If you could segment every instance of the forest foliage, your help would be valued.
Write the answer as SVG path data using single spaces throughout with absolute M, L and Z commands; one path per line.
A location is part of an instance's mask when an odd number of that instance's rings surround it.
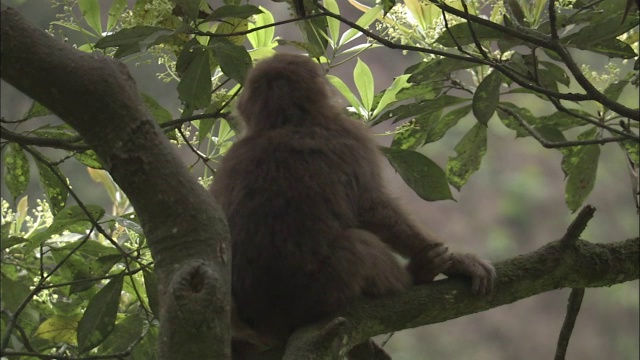
M 393 124 L 391 146 L 381 148 L 385 157 L 410 188 L 425 201 L 453 200 L 452 187 L 460 191 L 482 164 L 488 145 L 488 128 L 499 121 L 519 138 L 532 137 L 547 151 L 559 151 L 562 155 L 560 166 L 566 177 L 565 204 L 572 213 L 582 206 L 595 185 L 602 146 L 616 147 L 633 180 L 630 192 L 638 208 L 638 127 L 640 116 L 638 109 L 638 12 L 634 1 L 616 0 L 590 2 L 579 0 L 549 1 L 453 1 L 385 0 L 369 5 L 352 0 L 303 1 L 305 8 L 287 18 L 277 20 L 269 9 L 238 0 L 226 0 L 218 8 L 201 0 L 126 1 L 64 0 L 56 3 L 59 14 L 48 31 L 56 38 L 72 33 L 79 51 L 94 52 L 135 64 L 141 55 L 150 56 L 166 69 L 157 80 L 176 83 L 181 108 L 169 110 L 147 93 L 140 95 L 158 125 L 176 146 L 190 149 L 196 160 L 191 165 L 204 187 L 214 181 L 215 165 L 232 144 L 239 129 L 231 108 L 253 63 L 284 49 L 305 53 L 314 58 L 327 70 L 329 80 L 348 102 L 346 110 L 354 119 L 373 126 L 382 123 Z M 135 359 L 152 359 L 158 334 L 158 296 L 152 260 L 145 235 L 127 198 L 103 168 L 103 163 L 71 126 L 50 121 L 51 111 L 36 102 L 18 119 L 2 119 L 3 182 L 9 192 L 2 195 L 2 350 L 35 357 L 39 354 L 66 357 L 118 354 Z M 376 93 L 376 75 L 359 55 L 382 45 L 421 56 L 419 61 L 405 69 L 387 88 Z M 108 209 L 86 203 L 73 192 L 74 178 L 67 178 L 59 165 L 73 161 L 81 162 L 108 193 L 113 205 Z M 419 150 L 425 145 L 440 141 L 451 128 L 470 115 L 477 121 L 455 145 L 446 165 L 440 165 Z M 43 192 L 35 207 L 28 207 L 27 186 L 37 180 Z M 552 110 L 545 116 L 535 116 L 525 105 L 532 96 Z M 276 36 L 276 27 L 289 23 L 296 23 L 301 31 L 290 38 Z M 333 69 L 353 63 L 353 79 L 344 79 L 332 74 Z M 597 70 L 578 60 L 594 56 L 609 60 Z M 340 14 L 347 6 L 360 10 L 360 18 L 350 20 Z M 32 167 L 37 168 L 37 179 L 30 178 Z

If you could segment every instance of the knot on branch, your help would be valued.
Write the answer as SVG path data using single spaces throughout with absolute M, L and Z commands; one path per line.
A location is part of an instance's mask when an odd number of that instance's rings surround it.
M 207 316 L 200 316 L 204 313 L 224 313 L 224 301 L 222 301 L 223 295 L 218 293 L 216 284 L 221 282 L 220 276 L 209 266 L 205 262 L 198 261 L 184 266 L 175 273 L 171 282 L 170 290 L 179 312 L 185 320 L 196 325 L 206 322 Z M 214 309 L 217 305 L 218 309 Z

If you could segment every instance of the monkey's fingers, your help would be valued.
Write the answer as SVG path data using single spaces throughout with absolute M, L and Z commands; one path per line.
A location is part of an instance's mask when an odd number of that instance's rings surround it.
M 490 262 L 480 259 L 472 254 L 459 254 L 452 254 L 453 262 L 451 269 L 447 270 L 447 275 L 465 275 L 471 277 L 472 281 L 472 292 L 475 294 L 483 295 L 492 291 L 495 276 L 495 271 Z
M 478 272 L 473 276 L 472 285 L 472 293 L 479 295 L 485 295 L 491 293 L 493 290 L 496 275 L 493 266 L 487 261 L 480 259 L 476 258 L 475 264 L 477 268 L 476 271 Z
M 422 284 L 433 281 L 436 276 L 449 270 L 453 264 L 451 255 L 448 251 L 448 248 L 438 243 L 435 247 L 421 251 L 412 257 L 407 267 L 408 270 L 412 276 L 415 284 Z
M 425 259 L 426 263 L 430 264 L 430 272 L 434 274 L 433 277 L 443 273 L 450 268 L 452 263 L 452 259 L 451 255 L 448 251 L 448 247 L 442 246 L 444 245 L 440 245 L 427 252 Z
M 491 263 L 489 261 L 485 260 L 481 260 L 481 264 L 482 266 L 488 274 L 490 276 L 487 278 L 486 285 L 486 294 L 488 294 L 492 293 L 495 287 L 495 284 L 497 276 L 495 269 Z

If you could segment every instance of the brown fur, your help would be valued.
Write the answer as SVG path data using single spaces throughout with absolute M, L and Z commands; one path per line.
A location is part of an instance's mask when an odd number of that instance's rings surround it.
M 473 277 L 475 291 L 484 293 L 490 289 L 495 274 L 490 264 L 471 255 L 450 254 L 438 241 L 427 235 L 412 222 L 386 192 L 381 178 L 379 150 L 363 126 L 344 115 L 331 99 L 328 86 L 319 66 L 305 56 L 279 54 L 258 63 L 248 76 L 237 107 L 246 127 L 245 136 L 234 144 L 219 167 L 212 191 L 226 214 L 232 237 L 232 291 L 239 318 L 258 332 L 285 339 L 294 329 L 328 316 L 358 298 L 365 296 L 374 297 L 404 289 L 411 284 L 431 281 L 439 272 L 459 273 Z M 410 260 L 406 270 L 397 262 L 390 249 Z

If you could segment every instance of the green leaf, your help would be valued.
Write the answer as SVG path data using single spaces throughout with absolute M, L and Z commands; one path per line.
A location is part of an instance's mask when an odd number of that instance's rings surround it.
M 179 95 L 179 100 L 195 109 L 199 109 L 207 107 L 211 101 L 212 82 L 211 79 L 211 71 L 209 63 L 209 52 L 206 47 L 200 45 L 192 47 L 192 54 L 193 58 L 187 66 L 177 88 Z
M 158 124 L 161 124 L 166 122 L 172 120 L 172 116 L 170 112 L 160 105 L 154 98 L 149 95 L 144 93 L 140 93 L 141 96 L 144 102 L 151 114 Z
M 453 199 L 447 180 L 445 172 L 434 162 L 425 156 L 417 152 L 411 150 L 387 148 L 382 147 L 381 150 L 392 166 L 399 174 L 408 186 L 412 188 L 418 196 L 425 200 L 430 201 L 444 200 Z
M 76 330 L 78 323 L 77 317 L 73 316 L 54 316 L 49 318 L 39 325 L 35 335 L 38 338 L 50 340 L 55 343 L 63 343 L 75 345 L 76 343 Z
M 77 140 L 78 136 L 77 132 L 65 124 L 61 125 L 53 126 L 47 124 L 31 132 L 31 134 L 41 137 L 49 139 L 53 139 L 70 140 L 72 139 Z
M 450 184 L 459 190 L 468 180 L 472 174 L 480 168 L 482 158 L 485 154 L 487 149 L 487 127 L 477 122 L 455 147 L 457 156 L 449 158 L 447 165 L 447 174 Z
M 331 39 L 334 48 L 338 47 L 337 41 L 340 34 L 340 24 L 339 20 L 332 18 L 327 18 L 327 22 L 329 37 Z M 323 0 L 323 4 L 326 9 L 335 14 L 340 14 L 338 5 L 336 0 Z
M 56 25 L 68 28 L 72 30 L 76 31 L 80 33 L 88 38 L 98 38 L 98 36 L 94 33 L 90 31 L 85 29 L 78 25 L 64 21 L 53 21 L 49 24 L 54 25 Z
M 426 136 L 424 142 L 425 144 L 434 142 L 442 138 L 448 130 L 457 124 L 459 120 L 468 115 L 471 110 L 471 105 L 466 105 L 448 112 L 434 121 L 430 121 L 428 126 L 426 128 Z M 422 122 L 419 118 L 418 122 Z
M 547 141 L 553 143 L 557 143 L 566 141 L 565 137 L 561 131 L 554 127 L 542 125 L 535 128 L 540 136 Z
M 381 4 L 383 5 L 383 11 L 384 17 L 395 5 L 395 0 L 381 0 Z
M 28 286 L 24 282 L 16 281 L 5 275 L 5 269 L 3 266 L 3 270 L 0 276 L 1 296 L 3 308 L 13 313 L 19 308 L 31 292 Z M 5 330 L 3 326 L 3 335 Z M 30 280 L 28 284 L 31 284 Z
M 30 177 L 30 168 L 28 159 L 22 148 L 17 143 L 9 143 L 4 154 L 3 161 L 6 171 L 4 175 L 4 181 L 14 200 L 26 191 Z
M 364 13 L 356 22 L 356 24 L 364 28 L 366 28 L 373 23 L 383 10 L 383 5 L 378 5 L 372 8 L 371 8 Z M 340 45 L 343 45 L 354 39 L 362 34 L 357 29 L 351 28 L 342 35 L 342 36 L 339 42 Z
M 563 154 L 563 158 L 561 163 L 561 167 L 565 176 L 569 176 L 577 162 L 578 161 L 580 152 L 584 149 L 584 146 L 573 146 L 575 147 L 560 148 L 560 150 Z M 592 126 L 577 136 L 577 140 L 584 140 L 595 139 L 598 132 L 598 127 Z
M 36 248 L 46 240 L 67 230 L 71 232 L 82 233 L 92 226 L 86 213 L 78 206 L 71 206 L 58 213 L 54 218 L 50 226 L 45 230 L 32 234 L 29 238 L 30 243 L 28 247 L 31 250 Z M 97 221 L 101 219 L 105 212 L 104 208 L 94 205 L 85 205 L 86 208 L 93 219 Z
M 154 272 L 149 271 L 148 269 L 144 269 L 143 272 L 144 281 L 145 285 L 145 289 L 147 293 L 148 304 L 151 310 L 156 317 L 159 317 L 159 298 L 157 280 Z
M 79 351 L 83 353 L 96 347 L 102 343 L 109 335 L 113 330 L 115 324 L 119 302 L 123 284 L 124 274 L 120 275 L 112 279 L 91 299 L 78 325 L 77 335 Z
M 91 262 L 88 267 L 86 261 L 83 263 L 84 267 L 79 267 L 80 271 L 75 272 L 73 275 L 73 283 L 69 288 L 69 295 L 79 293 L 89 289 L 99 282 L 99 280 L 92 280 L 97 278 L 101 278 L 107 275 L 116 264 L 122 260 L 122 255 L 118 253 L 96 258 L 87 259 Z M 108 248 L 116 253 L 118 251 L 113 248 Z
M 102 33 L 102 28 L 100 14 L 100 8 L 98 0 L 78 0 L 78 4 L 82 14 L 82 16 L 89 26 L 94 30 L 96 34 L 101 35 Z
M 565 201 L 569 209 L 573 212 L 579 209 L 594 187 L 596 177 L 600 151 L 600 145 L 587 145 L 570 155 L 575 157 L 572 161 L 574 164 L 570 169 L 565 190 Z
M 396 129 L 396 133 L 395 133 L 390 147 L 396 149 L 403 149 L 414 150 L 423 144 L 426 135 L 424 129 L 421 128 L 418 122 L 415 119 L 410 121 L 405 125 L 401 128 Z
M 116 324 L 112 333 L 106 338 L 101 347 L 101 351 L 105 354 L 127 352 L 139 339 L 142 335 L 145 323 L 142 313 L 138 312 L 139 313 L 128 314 L 120 321 Z M 131 359 L 135 359 L 135 357 L 130 357 Z
M 242 84 L 246 74 L 252 65 L 251 57 L 243 46 L 236 45 L 226 39 L 220 38 L 214 40 L 209 44 L 211 45 L 215 56 L 220 65 L 220 67 L 224 74 Z
M 455 25 L 450 26 L 448 32 L 446 29 L 436 40 L 436 42 L 441 45 L 447 47 L 457 47 L 457 45 L 463 46 L 475 43 L 474 42 L 474 38 L 469 28 L 469 25 L 466 21 Z M 475 24 L 472 24 L 475 36 L 480 41 L 493 41 L 503 39 L 510 39 L 505 34 L 495 29 L 473 23 Z
M 359 93 L 363 105 L 368 112 L 370 112 L 372 106 L 374 94 L 374 81 L 373 76 L 370 69 L 365 63 L 358 58 L 354 71 L 354 81 Z
M 53 165 L 52 164 L 53 170 L 41 162 L 36 160 L 36 164 L 39 171 L 40 181 L 41 186 L 44 191 L 52 212 L 55 216 L 61 209 L 63 209 L 66 203 L 68 195 L 68 188 L 58 178 L 55 173 L 59 174 L 64 179 L 66 179 L 61 173 L 57 166 Z
M 519 1 L 513 0 L 508 0 L 504 2 L 504 5 L 509 16 L 513 16 L 515 21 L 520 24 L 524 24 L 525 20 L 525 15 L 522 8 L 518 2 Z
M 416 83 L 409 84 L 411 85 L 400 90 L 396 96 L 396 100 L 400 101 L 410 99 L 415 99 L 418 101 L 433 99 L 441 95 L 444 85 L 444 81 L 440 80 L 433 81 Z
M 567 74 L 565 70 L 561 67 L 553 63 L 546 61 L 539 61 L 539 63 L 545 67 L 549 72 L 552 76 L 554 80 L 568 87 L 570 84 L 570 78 Z
M 27 120 L 33 118 L 41 117 L 43 116 L 52 115 L 53 113 L 48 109 L 39 103 L 34 101 L 31 107 L 27 112 L 22 119 L 23 120 Z
M 535 118 L 529 109 L 521 108 L 511 103 L 502 102 L 498 108 L 497 113 L 500 119 L 505 126 L 510 129 L 516 131 L 516 137 L 525 137 L 530 135 L 526 128 L 521 125 L 516 119 L 509 114 L 500 108 L 506 108 L 510 110 L 515 113 L 523 119 L 526 123 L 531 124 L 535 121 L 536 117 Z
M 477 88 L 473 96 L 472 107 L 474 115 L 481 124 L 486 125 L 491 117 L 492 117 L 499 102 L 500 92 L 500 88 L 502 81 L 502 76 L 499 72 L 494 70 L 484 78 Z
M 115 57 L 119 58 L 139 52 L 143 51 L 152 46 L 168 40 L 173 33 L 174 35 L 174 30 L 159 27 L 149 26 L 135 26 L 137 27 L 123 29 L 113 34 L 106 36 L 95 43 L 95 47 L 99 49 L 105 49 L 111 47 L 117 47 L 118 49 L 114 55 Z
M 16 208 L 17 215 L 14 220 L 16 229 L 21 229 L 24 222 L 27 217 L 29 207 L 28 200 L 28 195 L 23 196 L 17 203 Z M 7 233 L 2 233 L 3 237 L 8 235 L 8 230 Z
M 615 38 L 611 39 L 607 39 L 584 48 L 584 50 L 589 50 L 601 54 L 605 55 L 611 58 L 633 59 L 638 56 L 630 45 L 618 39 Z
M 640 144 L 636 141 L 630 140 L 625 141 L 621 142 L 623 143 L 619 143 L 629 158 L 629 159 L 636 167 L 637 169 L 640 164 Z
M 116 221 L 116 223 L 125 228 L 134 232 L 139 235 L 144 235 L 142 228 L 137 221 L 136 217 L 133 214 L 123 215 L 123 217 L 113 216 L 109 216 Z
M 187 18 L 194 21 L 197 20 L 202 0 L 173 0 L 171 1 L 177 5 L 182 11 Z
M 423 30 L 427 30 L 431 25 L 436 18 L 440 14 L 440 10 L 433 4 L 417 0 L 405 0 L 404 3 L 407 9 L 415 20 L 420 28 Z
M 442 77 L 456 71 L 473 68 L 479 66 L 479 64 L 456 59 L 442 58 L 437 59 L 425 62 L 423 61 L 409 67 L 405 70 L 405 74 L 412 74 L 408 81 L 411 83 L 420 83 L 426 81 L 432 81 Z
M 203 48 L 199 41 L 195 37 L 187 41 L 178 55 L 176 62 L 176 72 L 181 79 L 197 55 Z M 193 49 L 197 47 L 198 48 L 195 52 Z
M 347 85 L 338 77 L 331 75 L 327 75 L 327 80 L 345 97 L 352 107 L 358 111 L 360 111 L 361 105 L 355 95 L 351 91 Z
M 409 75 L 402 75 L 397 77 L 396 77 L 390 87 L 385 90 L 372 115 L 375 116 L 379 113 L 397 100 L 396 96 L 398 92 L 410 86 L 407 82 Z
M 304 41 L 311 44 L 312 50 L 309 54 L 310 57 L 317 58 L 324 55 L 328 45 L 327 32 L 327 22 L 326 18 L 314 18 L 298 22 L 298 25 L 301 29 Z
M 218 8 L 213 11 L 205 20 L 205 22 L 218 21 L 227 18 L 231 18 L 246 19 L 254 15 L 261 14 L 264 12 L 261 9 L 255 6 L 251 5 L 226 5 Z
M 3 233 L 3 237 L 0 240 L 0 251 L 10 248 L 16 245 L 28 242 L 28 239 L 24 238 L 25 237 L 12 236 L 8 236 L 4 234 Z M 4 225 L 9 223 L 6 223 L 2 225 L 4 228 Z
M 580 49 L 589 50 L 592 45 L 599 43 L 605 42 L 625 33 L 638 26 L 638 18 L 634 16 L 630 16 L 621 24 L 621 14 L 617 13 L 610 16 L 600 16 L 589 22 L 577 32 L 572 33 L 560 39 L 563 44 L 570 46 L 574 46 Z
M 94 240 L 89 240 L 83 236 L 78 240 L 68 243 L 61 247 L 53 247 L 50 252 L 58 265 L 59 263 L 59 271 L 54 274 L 54 281 L 61 282 L 74 281 L 69 287 L 68 294 L 70 295 L 82 292 L 95 286 L 101 280 L 95 280 L 102 278 L 109 273 L 115 264 L 123 260 L 122 254 L 117 249 L 112 246 L 105 246 Z M 74 232 L 85 231 L 75 226 Z M 78 223 L 78 225 L 83 225 L 87 223 Z
M 532 123 L 536 128 L 540 126 L 547 126 L 555 128 L 561 131 L 563 131 L 580 126 L 587 125 L 585 121 L 566 113 L 562 112 L 555 112 L 555 113 L 537 118 L 531 118 Z M 576 109 L 571 110 L 587 117 L 591 117 L 590 114 L 583 111 Z
M 83 164 L 90 168 L 97 169 L 103 169 L 103 165 L 102 162 L 97 155 L 93 150 L 89 150 L 78 153 L 73 153 L 74 158 L 75 158 Z
M 417 103 L 401 105 L 382 114 L 376 119 L 376 123 L 378 123 L 393 118 L 397 121 L 408 118 L 431 113 L 462 102 L 468 101 L 468 99 L 453 96 L 444 94 L 434 99 L 425 100 Z
M 315 45 L 307 42 L 290 40 L 282 39 L 277 39 L 276 42 L 278 46 L 292 46 L 297 48 L 306 52 L 312 57 L 311 54 L 312 54 L 317 51 Z
M 604 95 L 608 98 L 613 101 L 617 101 L 619 97 L 624 89 L 629 83 L 630 82 L 626 80 L 622 80 L 608 85 L 606 89 L 604 91 Z
M 246 35 L 248 39 L 252 45 L 255 49 L 269 47 L 273 42 L 275 31 L 274 27 L 270 27 Z M 260 14 L 255 16 L 255 22 L 248 24 L 248 29 L 252 29 L 254 28 L 272 24 L 274 23 L 274 18 L 272 14 L 267 9 L 263 7 L 258 8 L 263 12 Z
M 246 19 L 233 18 L 229 18 L 224 21 L 218 24 L 215 31 L 216 34 L 230 34 L 244 31 L 249 29 L 249 21 Z M 236 45 L 241 45 L 245 42 L 246 35 L 237 35 L 233 36 L 227 36 L 226 39 L 232 43 Z M 209 41 L 209 45 L 214 42 L 215 38 L 211 37 Z
M 121 18 L 124 11 L 127 7 L 127 0 L 114 0 L 109 10 L 108 14 L 108 18 L 106 31 L 111 31 L 115 26 Z

